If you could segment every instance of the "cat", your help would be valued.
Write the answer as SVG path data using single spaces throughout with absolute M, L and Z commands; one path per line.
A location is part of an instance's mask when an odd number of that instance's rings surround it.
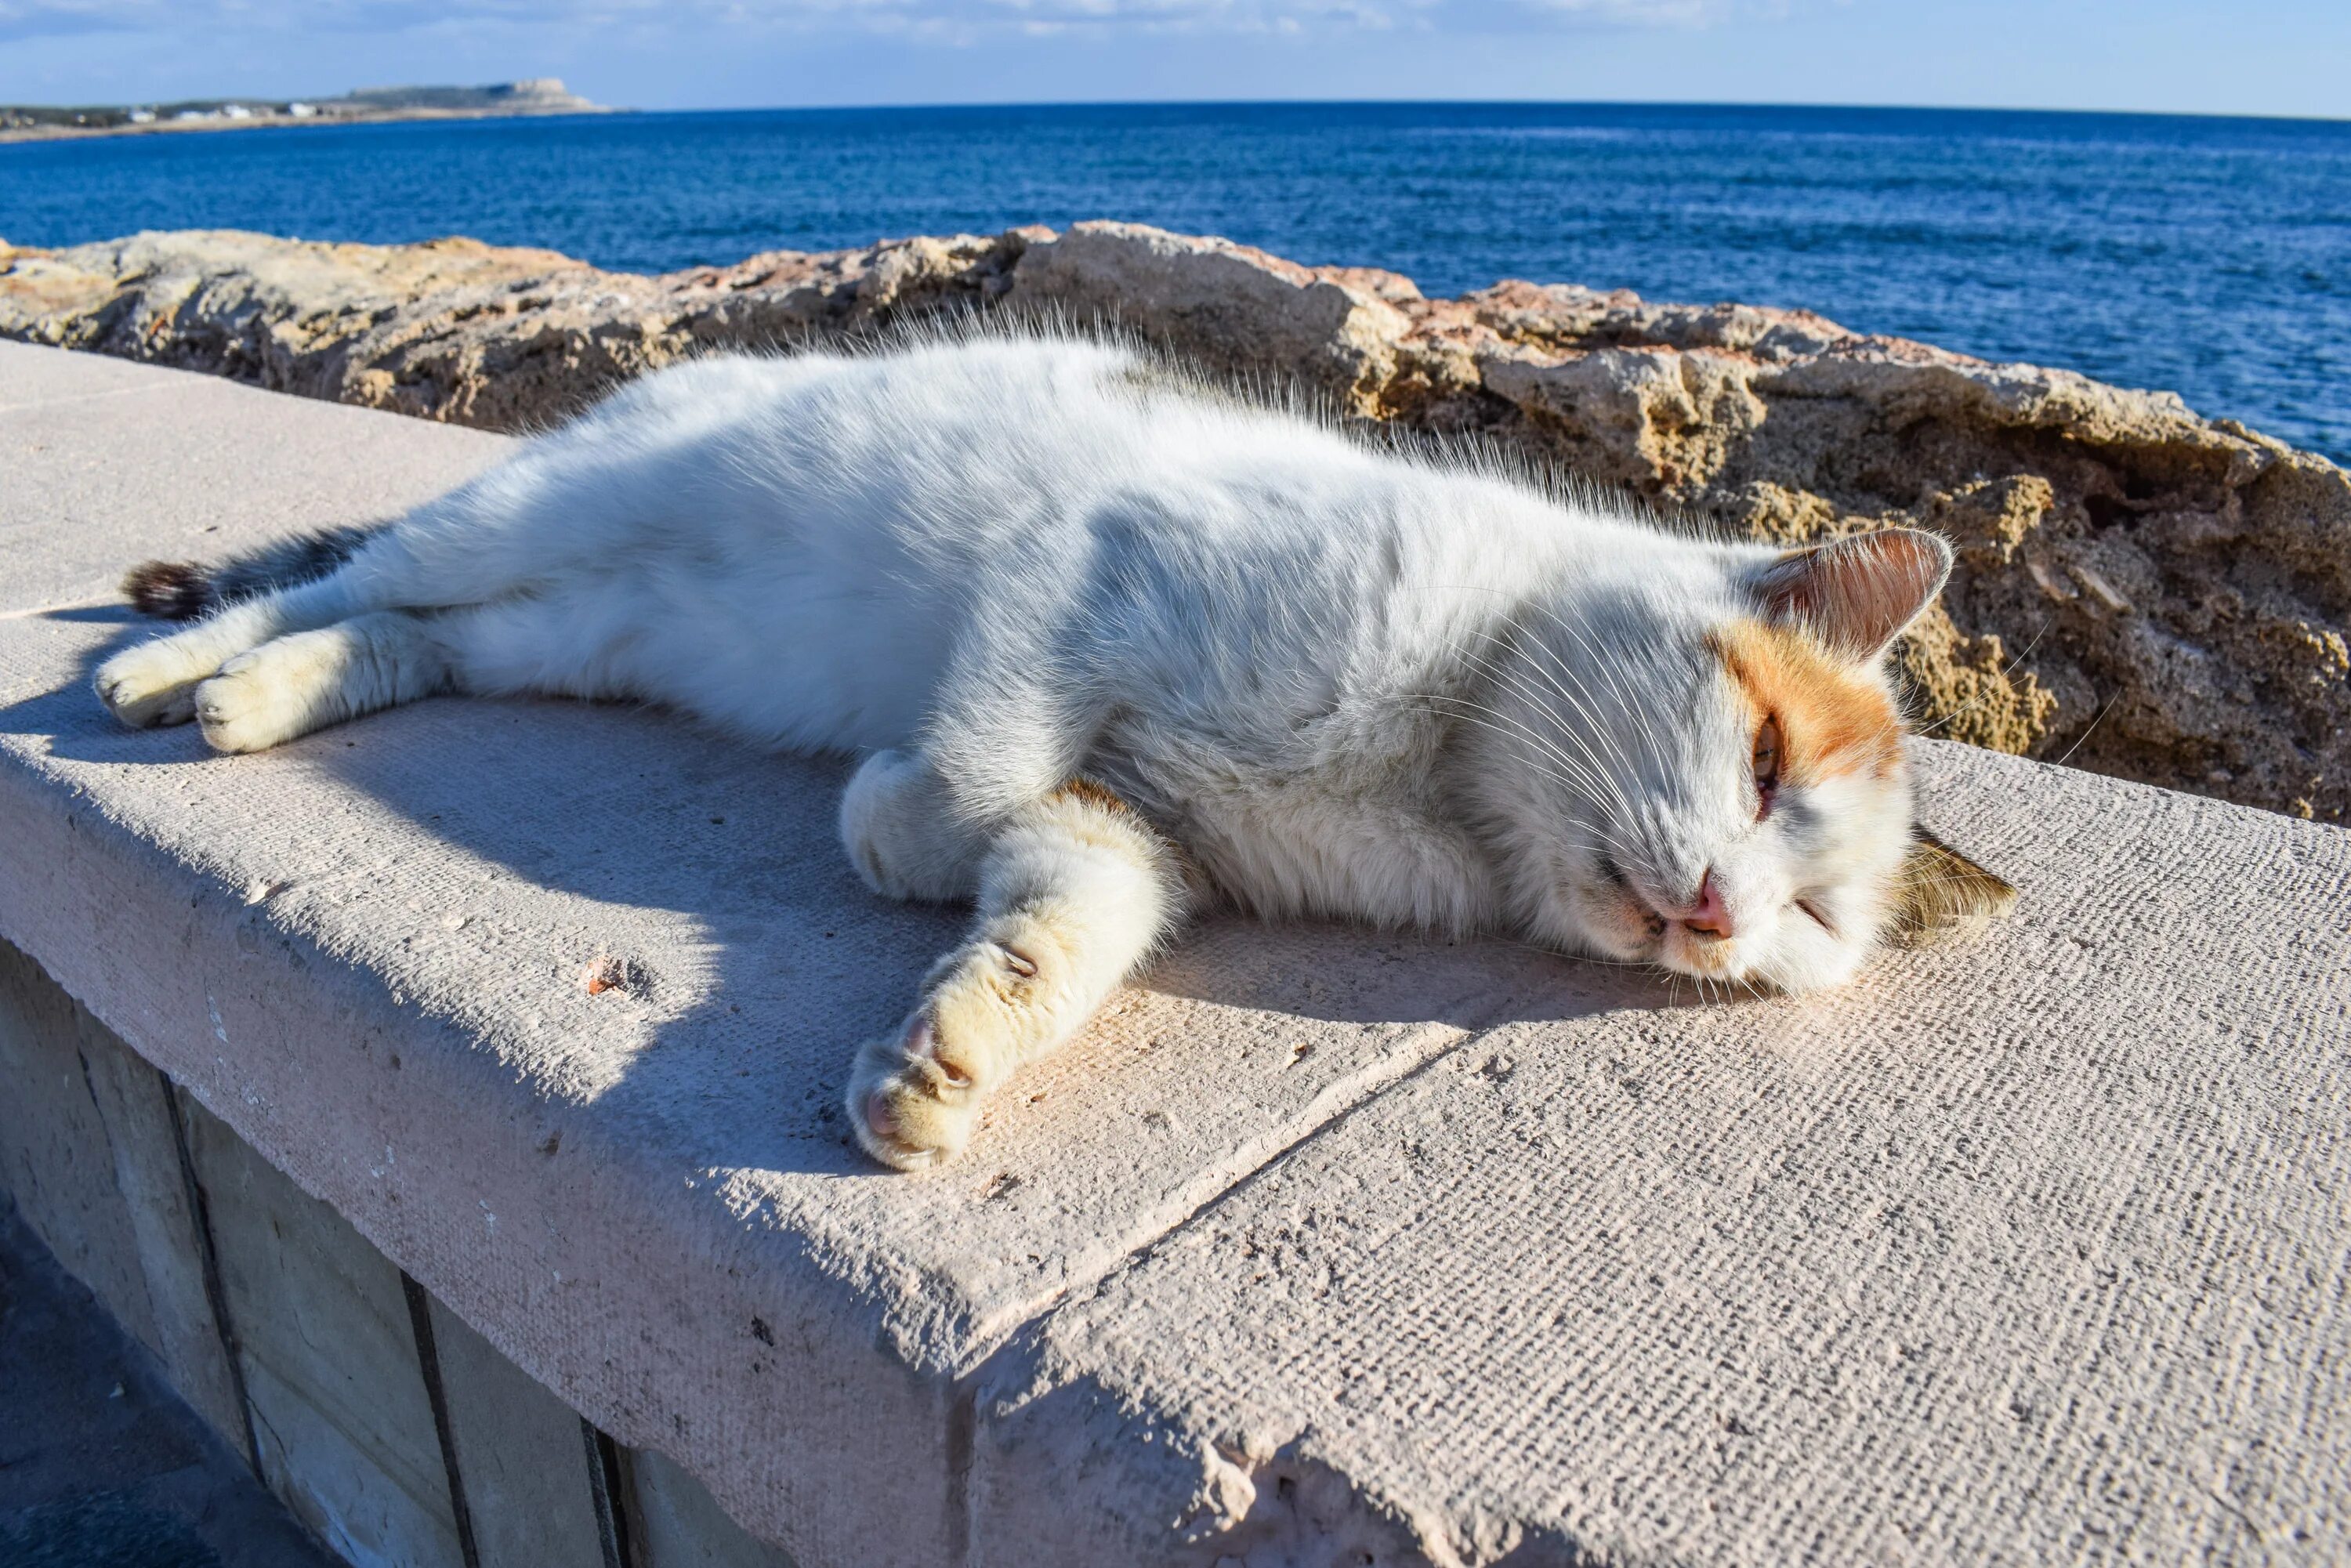
M 860 354 L 703 358 L 646 377 L 393 524 L 296 541 L 218 570 L 149 563 L 126 584 L 142 607 L 195 623 L 111 655 L 96 673 L 97 692 L 130 725 L 195 722 L 221 752 L 256 752 L 357 715 L 443 692 L 636 698 L 667 705 L 763 746 L 862 756 L 840 801 L 840 836 L 862 879 L 891 898 L 975 902 L 967 939 L 936 963 L 904 1025 L 856 1051 L 847 1093 L 850 1125 L 873 1157 L 904 1170 L 943 1163 L 965 1146 L 985 1099 L 1019 1065 L 1061 1044 L 1194 911 L 1213 899 L 1269 918 L 1322 915 L 1459 936 L 1486 932 L 1720 984 L 1799 991 L 1842 982 L 1883 942 L 2006 912 L 2015 890 L 1918 830 L 1887 651 L 1940 591 L 1951 552 L 1929 533 L 1887 529 L 1793 550 L 1692 537 L 1594 497 L 1557 495 L 1472 455 L 1401 452 L 1296 411 L 1218 392 L 1135 347 L 1036 331 L 935 339 Z

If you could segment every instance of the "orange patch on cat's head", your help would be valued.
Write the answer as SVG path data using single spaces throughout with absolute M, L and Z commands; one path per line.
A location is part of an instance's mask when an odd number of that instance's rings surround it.
M 1893 701 L 1870 672 L 1837 658 L 1803 632 L 1757 621 L 1738 620 L 1717 630 L 1708 640 L 1750 708 L 1757 727 L 1771 716 L 1781 722 L 1786 779 L 1801 786 L 1855 771 L 1887 777 L 1899 767 L 1901 723 Z

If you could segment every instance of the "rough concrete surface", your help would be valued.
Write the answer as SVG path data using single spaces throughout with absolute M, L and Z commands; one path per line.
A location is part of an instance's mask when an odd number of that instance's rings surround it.
M 174 1396 L 141 1346 L 116 1330 L 81 1281 L 66 1271 L 11 1207 L 0 1201 L 0 1561 L 14 1568 L 334 1568 L 332 1563 L 204 1422 Z
M 2187 409 L 2175 394 L 2123 390 L 2059 370 L 1990 363 L 1904 340 L 1857 334 L 1805 311 L 1648 302 L 1631 294 L 1509 280 L 1454 299 L 1425 299 L 1408 278 L 1372 268 L 1308 267 L 1235 244 L 1118 223 L 918 239 L 827 254 L 779 252 L 657 277 L 605 272 L 549 251 L 494 248 L 459 238 L 394 247 L 308 244 L 232 232 L 149 234 L 55 251 L 0 246 L 0 337 L 82 348 L 482 428 L 516 431 L 568 414 L 619 382 L 700 351 L 838 343 L 935 313 L 987 307 L 1120 324 L 1228 376 L 1304 385 L 1345 415 L 1395 429 L 1478 436 L 1532 462 L 1755 537 L 1788 542 L 1895 523 L 1937 528 L 1960 551 L 1950 592 L 1903 653 L 1922 716 L 1949 738 L 2337 822 L 2351 800 L 2351 476 L 2325 459 Z
M 622 1443 L 657 1449 L 801 1564 L 1495 1563 L 2225 1557 L 2318 1562 L 2351 1553 L 2346 1137 L 2351 1107 L 2351 838 L 2339 830 L 1928 742 L 1928 820 L 2025 888 L 2020 915 L 1979 946 L 1889 956 L 1835 997 L 1703 1008 L 1647 977 L 1510 948 L 1222 921 L 1199 929 L 1064 1053 L 1022 1077 L 962 1163 L 918 1178 L 872 1171 L 833 1117 L 852 1043 L 894 1017 L 956 916 L 879 903 L 845 869 L 831 834 L 838 767 L 754 754 L 654 713 L 559 703 L 426 702 L 246 759 L 209 757 L 194 734 L 117 731 L 86 689 L 89 666 L 130 631 L 110 591 L 120 563 L 182 545 L 377 515 L 474 471 L 498 441 L 168 371 L 0 343 L 1 549 L 0 749 L 0 933 L 490 1342 Z M 600 955 L 628 959 L 643 982 L 591 998 L 579 976 Z

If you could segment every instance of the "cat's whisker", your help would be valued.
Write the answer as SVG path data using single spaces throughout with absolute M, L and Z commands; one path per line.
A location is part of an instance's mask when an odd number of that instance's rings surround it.
M 1526 700 L 1554 725 L 1552 733 L 1530 732 L 1532 738 L 1551 754 L 1587 773 L 1618 810 L 1628 814 L 1633 809 L 1613 772 L 1572 727 L 1559 724 L 1557 715 L 1530 693 Z M 1562 747 L 1569 744 L 1577 747 L 1577 755 L 1572 759 Z
M 1455 716 L 1478 716 L 1489 728 L 1507 725 L 1507 733 L 1541 748 L 1560 764 L 1582 774 L 1585 770 L 1583 763 L 1560 751 L 1552 738 L 1536 730 L 1513 716 L 1473 699 L 1440 694 L 1429 694 L 1423 700 L 1436 703 L 1448 703 L 1468 710 L 1468 714 Z M 1604 775 L 1593 772 L 1589 781 L 1596 787 L 1609 784 Z
M 1545 607 L 1543 612 L 1552 622 L 1577 642 L 1602 674 L 1603 678 L 1614 685 L 1624 711 L 1630 715 L 1653 750 L 1660 748 L 1660 739 L 1652 722 L 1648 705 L 1638 702 L 1624 685 L 1615 669 L 1615 662 L 1604 657 L 1581 627 L 1573 624 L 1552 609 Z M 1581 677 L 1570 670 L 1569 674 L 1583 687 L 1588 690 Z
M 1573 727 L 1559 723 L 1558 716 L 1546 700 L 1530 690 L 1514 674 L 1465 653 L 1472 666 L 1496 682 L 1508 685 L 1554 725 L 1557 735 L 1535 737 L 1556 756 L 1562 741 L 1576 746 L 1581 755 L 1577 761 L 1606 792 L 1610 803 L 1629 816 L 1632 807 L 1614 776 L 1614 770 L 1593 750 L 1586 736 Z M 1590 707 L 1562 689 L 1558 694 L 1584 718 L 1591 733 L 1606 735 L 1609 727 Z
M 1479 636 L 1505 652 L 1526 652 L 1532 673 L 1586 722 L 1586 731 L 1574 738 L 1588 748 L 1594 737 L 1606 744 L 1616 761 L 1625 761 L 1621 744 L 1615 739 L 1614 727 L 1600 714 L 1598 699 L 1585 686 L 1583 697 L 1569 692 L 1545 666 L 1543 660 L 1558 663 L 1549 650 L 1521 635 L 1508 637 L 1498 632 L 1480 632 Z M 1539 709 L 1549 709 L 1550 702 L 1525 690 L 1523 685 L 1513 681 L 1513 687 Z M 1500 673 L 1498 662 L 1489 661 L 1478 666 L 1499 676 Z
M 1606 789 L 1621 804 L 1624 797 L 1604 775 L 1590 775 L 1574 760 L 1557 751 L 1546 737 L 1508 715 L 1464 698 L 1433 695 L 1424 700 L 1455 704 L 1471 708 L 1473 712 L 1453 716 L 1462 721 L 1479 724 L 1516 742 L 1531 743 L 1550 752 L 1558 766 L 1568 768 L 1573 776 L 1564 775 L 1526 758 L 1527 765 L 1604 810 L 1608 800 L 1595 790 Z
M 2119 700 L 2122 693 L 2118 690 L 2101 708 L 2091 723 L 2068 748 L 2063 756 L 2056 759 L 2056 765 L 2064 766 L 2090 737 L 2106 715 Z

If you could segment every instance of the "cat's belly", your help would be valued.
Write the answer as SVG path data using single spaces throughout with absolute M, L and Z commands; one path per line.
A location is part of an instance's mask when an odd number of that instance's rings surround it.
M 688 598 L 585 589 L 569 607 L 579 689 L 639 697 L 674 706 L 758 743 L 806 750 L 869 750 L 907 743 L 924 719 L 951 653 L 956 629 L 949 619 L 897 598 L 779 570 L 760 579 L 714 584 Z M 627 608 L 614 614 L 604 607 L 617 601 Z
M 1311 778 L 1277 782 L 1195 781 L 1183 790 L 1165 825 L 1220 890 L 1244 907 L 1263 916 L 1326 916 L 1462 934 L 1492 927 L 1498 904 L 1496 879 L 1480 846 L 1468 831 L 1375 789 L 1351 789 L 1342 780 Z

